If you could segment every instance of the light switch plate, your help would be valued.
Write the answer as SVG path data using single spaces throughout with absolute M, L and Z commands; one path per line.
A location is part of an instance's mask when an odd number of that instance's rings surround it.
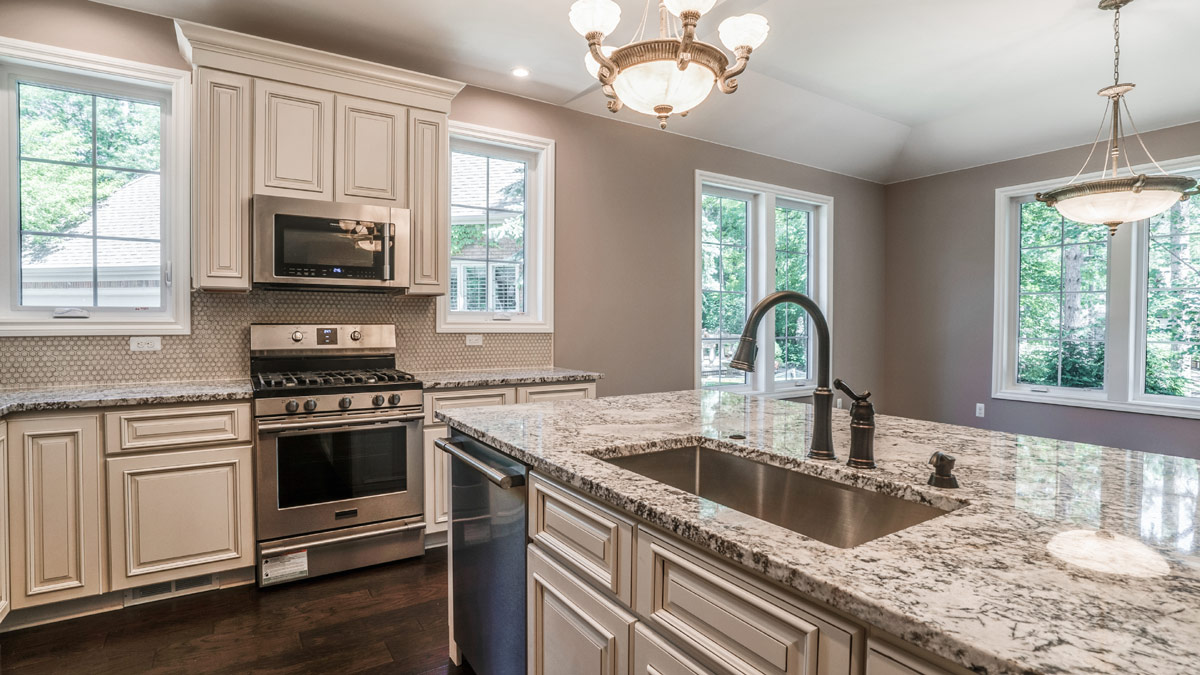
M 132 336 L 129 341 L 130 349 L 132 352 L 157 351 L 161 351 L 161 337 L 155 336 Z
M 465 340 L 466 346 L 483 346 L 483 336 L 480 334 L 467 334 Z

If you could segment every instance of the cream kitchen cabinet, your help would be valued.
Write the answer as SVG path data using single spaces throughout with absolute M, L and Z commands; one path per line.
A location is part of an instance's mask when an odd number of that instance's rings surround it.
M 0 624 L 6 618 L 11 609 L 10 572 L 8 557 L 8 521 L 9 511 L 7 499 L 0 499 Z M 4 486 L 7 492 L 7 423 L 0 419 L 0 486 Z
M 871 637 L 868 641 L 866 661 L 866 675 L 951 675 L 950 670 L 945 670 L 889 643 Z
M 110 457 L 107 461 L 108 506 L 112 589 L 124 589 L 164 581 L 246 567 L 254 564 L 252 445 L 237 446 Z
M 100 415 L 91 413 L 18 418 L 8 421 L 8 476 L 9 538 L 12 608 L 17 609 L 105 593 L 104 560 L 103 492 L 100 479 L 101 457 L 99 434 Z
M 250 77 L 200 67 L 197 71 L 193 182 L 194 214 L 193 287 L 197 289 L 233 291 L 248 291 L 251 287 L 250 253 L 252 176 L 251 155 L 253 92 Z
M 412 284 L 408 293 L 415 295 L 443 295 L 448 292 L 449 276 L 449 208 L 450 160 L 448 122 L 446 114 L 422 110 L 411 110 L 409 116 L 409 206 L 412 223 Z
M 531 675 L 570 673 L 581 675 L 623 675 L 629 672 L 630 652 L 636 618 L 573 576 L 535 546 L 529 546 L 527 557 L 527 627 L 528 671 Z
M 642 623 L 638 623 L 635 627 L 633 654 L 633 674 L 638 675 L 711 675 L 712 671 L 705 668 L 671 645 L 664 639 L 656 634 Z
M 532 403 L 555 400 L 567 400 L 592 399 L 596 397 L 596 382 L 566 382 L 546 385 L 525 386 L 519 389 L 517 395 L 517 403 Z
M 370 203 L 393 207 L 405 207 L 407 194 L 406 175 L 408 162 L 406 151 L 408 109 L 398 105 L 338 94 L 336 98 L 335 154 L 334 167 L 336 201 Z
M 331 92 L 257 78 L 254 83 L 255 108 L 254 117 L 254 193 L 327 200 L 333 200 L 334 144 L 333 136 L 335 95 Z

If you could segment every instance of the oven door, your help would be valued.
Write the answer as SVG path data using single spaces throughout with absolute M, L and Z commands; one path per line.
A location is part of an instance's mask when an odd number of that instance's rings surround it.
M 423 514 L 423 455 L 420 413 L 379 421 L 349 423 L 344 419 L 260 421 L 256 454 L 258 539 L 262 541 Z

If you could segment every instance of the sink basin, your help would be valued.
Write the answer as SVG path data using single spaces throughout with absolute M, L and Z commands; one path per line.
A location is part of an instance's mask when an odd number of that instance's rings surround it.
M 945 514 L 944 510 L 767 464 L 700 446 L 690 447 L 605 459 L 609 463 L 841 549 L 850 548 Z

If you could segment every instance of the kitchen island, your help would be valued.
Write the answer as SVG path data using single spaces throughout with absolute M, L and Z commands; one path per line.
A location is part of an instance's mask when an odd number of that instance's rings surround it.
M 1195 460 L 878 415 L 875 470 L 856 470 L 843 465 L 849 449 L 849 415 L 834 410 L 834 441 L 840 462 L 805 460 L 812 420 L 808 405 L 721 392 L 683 391 L 579 401 L 557 401 L 496 409 L 464 408 L 437 412 L 450 427 L 528 465 L 533 470 L 628 517 L 639 526 L 668 534 L 779 589 L 823 606 L 957 666 L 980 673 L 1196 673 L 1200 663 L 1200 500 Z M 697 445 L 935 507 L 947 513 L 851 548 L 837 548 L 613 465 L 604 459 Z M 926 486 L 935 450 L 955 455 L 959 490 Z M 1071 537 L 1088 544 L 1100 539 L 1108 560 L 1087 554 Z M 1098 529 L 1114 536 L 1091 536 Z

